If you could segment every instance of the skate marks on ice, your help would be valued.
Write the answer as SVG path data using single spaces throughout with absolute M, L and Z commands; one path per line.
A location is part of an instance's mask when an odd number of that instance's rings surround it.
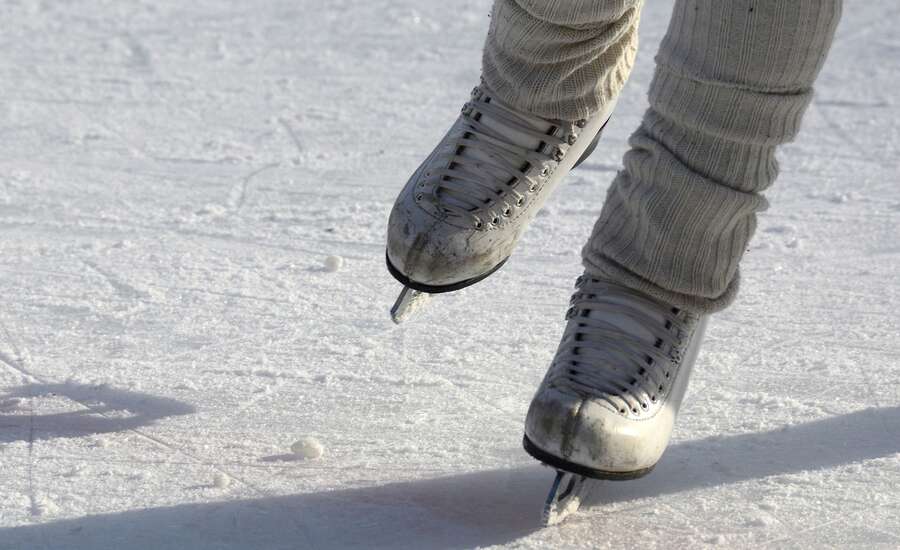
M 0 549 L 27 548 L 112 549 L 137 540 L 146 548 L 257 548 L 303 548 L 303 540 L 316 548 L 467 548 L 512 543 L 540 531 L 540 507 L 554 470 L 536 465 L 517 468 L 479 472 L 362 488 L 224 502 L 180 505 L 0 529 Z M 582 510 L 586 510 L 555 530 L 575 536 L 585 522 L 605 521 L 604 506 L 773 476 L 826 469 L 900 453 L 900 407 L 868 409 L 773 431 L 689 441 L 673 445 L 653 473 L 639 480 L 620 482 L 594 482 Z M 727 463 L 727 471 L 718 467 Z
M 176 400 L 137 392 L 114 389 L 105 385 L 100 386 L 79 384 L 69 382 L 60 384 L 44 383 L 29 384 L 0 393 L 0 443 L 9 443 L 19 440 L 26 440 L 29 435 L 36 440 L 45 440 L 57 438 L 77 438 L 93 435 L 133 430 L 150 425 L 163 418 L 192 414 L 197 411 L 193 406 Z

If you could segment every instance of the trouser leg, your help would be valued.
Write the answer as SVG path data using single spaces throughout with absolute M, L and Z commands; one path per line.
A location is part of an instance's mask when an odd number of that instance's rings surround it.
M 496 0 L 493 8 L 491 25 L 483 54 L 483 77 L 487 85 L 503 100 L 527 112 L 548 118 L 576 120 L 593 114 L 619 93 L 631 70 L 637 49 L 637 28 L 643 0 Z
M 609 189 L 606 202 L 582 255 L 586 271 L 653 295 L 669 303 L 700 312 L 712 312 L 726 307 L 734 298 L 739 282 L 738 264 L 756 227 L 756 214 L 768 205 L 760 193 L 772 184 L 777 175 L 776 146 L 794 139 L 812 95 L 812 84 L 824 62 L 841 12 L 841 0 L 677 0 L 670 25 L 657 57 L 657 68 L 649 95 L 650 107 L 637 131 L 632 135 L 623 168 Z

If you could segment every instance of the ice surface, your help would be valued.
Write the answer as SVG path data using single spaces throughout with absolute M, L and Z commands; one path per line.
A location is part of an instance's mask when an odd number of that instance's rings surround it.
M 712 320 L 672 445 L 653 474 L 639 481 L 597 484 L 582 511 L 560 527 L 540 530 L 540 510 L 553 476 L 520 450 L 523 415 L 557 345 L 572 284 L 581 270 L 578 254 L 645 106 L 654 57 L 672 2 L 648 2 L 642 21 L 638 64 L 596 153 L 566 180 L 503 269 L 475 287 L 437 298 L 416 318 L 396 328 L 386 312 L 400 289 L 383 266 L 387 216 L 397 191 L 455 118 L 478 78 L 489 0 L 304 1 L 248 2 L 218 1 L 0 2 L 0 297 L 0 550 L 29 549 L 514 548 L 899 548 L 900 537 L 900 181 L 896 2 L 849 2 L 799 140 L 781 151 L 782 172 L 745 261 L 739 303 Z M 323 460 L 298 460 L 286 450 L 303 434 L 314 434 L 329 447 Z M 329 255 L 346 260 L 338 273 L 322 268 Z

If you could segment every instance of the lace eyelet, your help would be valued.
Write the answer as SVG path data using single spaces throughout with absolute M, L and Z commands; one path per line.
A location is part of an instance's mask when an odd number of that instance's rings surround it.
M 491 222 L 494 226 L 495 225 L 499 224 L 500 220 L 500 218 L 499 217 L 495 215 L 492 219 Z
M 505 217 L 509 217 L 511 213 L 511 211 L 509 207 L 508 207 L 503 210 L 502 215 Z
M 587 122 L 587 120 L 585 119 L 581 119 L 575 122 L 575 126 L 579 128 L 583 128 L 586 126 Z
M 524 197 L 521 197 L 517 199 L 516 204 L 517 207 L 521 207 L 524 205 L 525 201 Z
M 483 227 L 483 222 L 479 221 L 481 220 L 476 220 L 474 223 L 474 227 L 477 229 L 482 229 Z
M 540 174 L 541 177 L 548 177 L 551 172 L 551 171 L 550 167 L 545 166 L 542 170 Z
M 558 162 L 562 161 L 565 155 L 563 151 L 558 147 L 554 149 L 553 155 L 553 159 Z
M 423 198 L 423 194 L 420 193 L 416 195 L 415 199 L 417 202 L 422 200 Z
M 567 138 L 566 136 L 566 141 L 568 145 L 572 145 L 576 142 L 577 138 L 578 137 L 574 134 L 568 134 Z
M 537 184 L 533 184 L 529 187 L 528 191 L 531 193 L 537 192 L 538 186 Z

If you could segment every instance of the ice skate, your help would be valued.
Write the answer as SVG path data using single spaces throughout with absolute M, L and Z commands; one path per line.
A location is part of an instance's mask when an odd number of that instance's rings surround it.
M 524 446 L 529 455 L 558 470 L 558 474 L 545 506 L 544 517 L 547 524 L 557 523 L 576 510 L 583 495 L 585 483 L 591 478 L 621 480 L 638 478 L 650 472 L 667 446 L 698 350 L 706 323 L 706 318 L 666 305 L 638 292 L 585 275 L 579 278 L 566 316 L 568 323 L 555 357 L 530 406 L 526 420 Z
M 592 117 L 576 121 L 549 120 L 522 112 L 495 98 L 489 89 L 482 85 L 475 88 L 457 120 L 442 140 L 415 172 L 399 194 L 389 218 L 386 258 L 389 271 L 405 287 L 392 310 L 393 321 L 400 322 L 411 314 L 409 305 L 422 305 L 428 295 L 458 290 L 484 279 L 502 266 L 509 256 L 529 223 L 564 176 L 591 153 L 612 110 L 614 102 Z

